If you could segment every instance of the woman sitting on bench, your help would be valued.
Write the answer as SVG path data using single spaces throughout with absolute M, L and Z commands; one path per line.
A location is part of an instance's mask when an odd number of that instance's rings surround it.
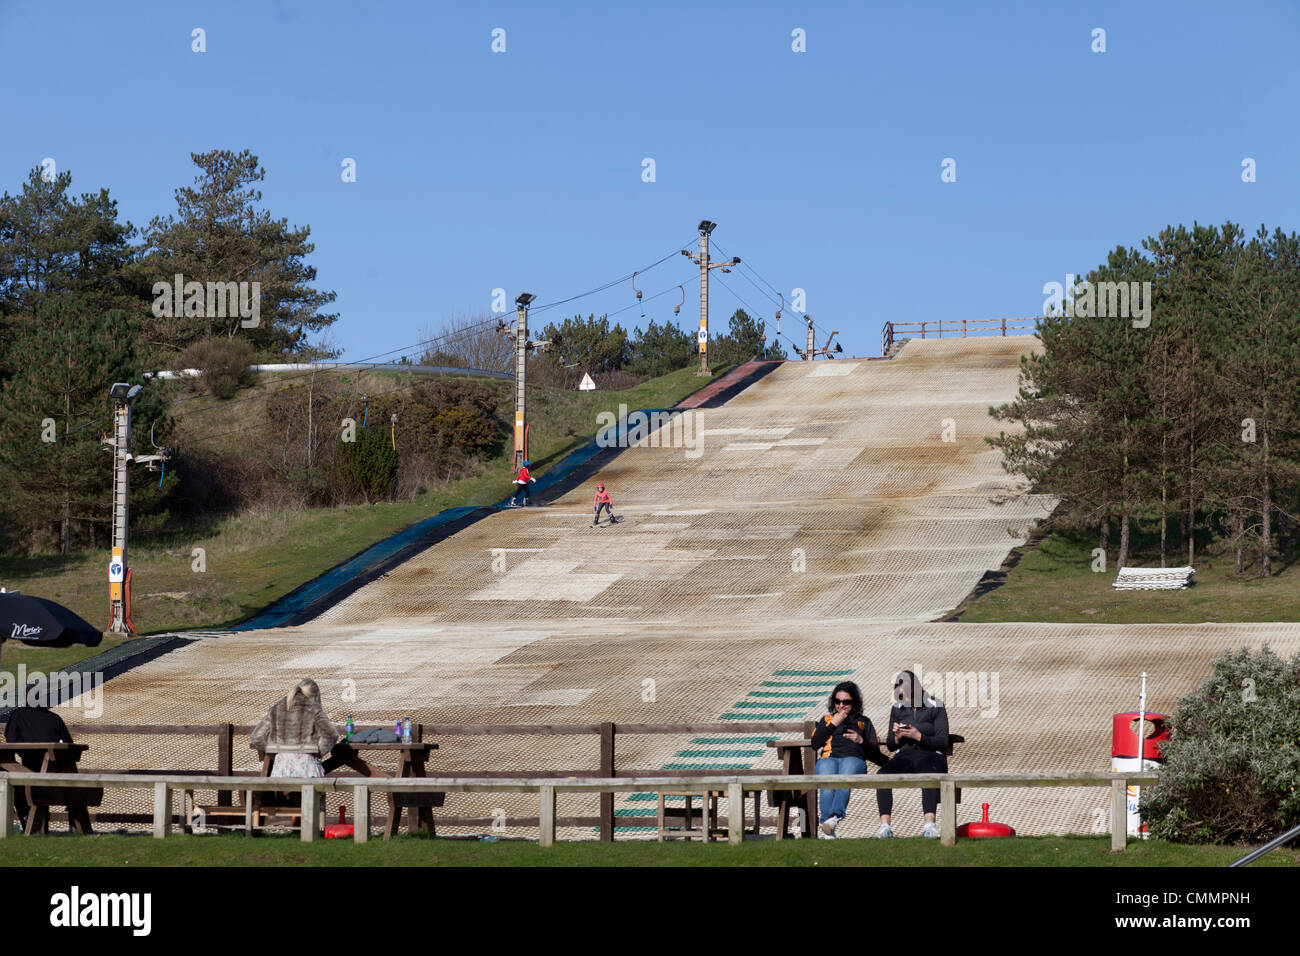
M 915 773 L 948 772 L 945 754 L 949 746 L 949 732 L 947 715 L 943 703 L 924 691 L 913 672 L 904 670 L 895 678 L 886 747 L 897 753 L 880 769 L 879 773 Z M 938 838 L 940 833 L 936 818 L 940 790 L 936 787 L 922 789 L 922 806 L 924 818 L 923 837 Z M 875 837 L 891 838 L 892 789 L 877 789 L 877 798 L 881 824 Z
M 260 753 L 266 753 L 269 746 L 276 754 L 270 777 L 321 777 L 325 775 L 320 758 L 329 754 L 342 732 L 323 712 L 318 685 L 313 680 L 307 679 L 300 682 L 287 697 L 276 701 L 250 734 L 250 745 Z
M 846 681 L 836 685 L 828 702 L 829 713 L 821 718 L 814 730 L 811 743 L 817 754 L 814 774 L 861 774 L 866 772 L 866 760 L 879 765 L 886 763 L 886 759 L 879 749 L 879 742 L 871 722 L 863 714 L 863 698 L 856 683 Z M 835 838 L 837 825 L 844 819 L 851 792 L 849 788 L 819 790 L 819 828 L 823 838 Z

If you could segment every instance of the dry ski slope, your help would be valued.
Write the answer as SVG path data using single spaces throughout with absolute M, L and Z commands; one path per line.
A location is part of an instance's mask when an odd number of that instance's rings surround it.
M 1054 503 L 1018 492 L 983 439 L 997 430 L 986 409 L 1016 393 L 1018 356 L 1034 345 L 1029 337 L 912 341 L 893 361 L 788 362 L 721 408 L 696 412 L 700 448 L 628 448 L 602 472 L 623 522 L 612 528 L 590 528 L 592 482 L 542 508 L 496 513 L 401 566 L 306 626 L 208 638 L 117 678 L 107 688 L 104 719 L 113 723 L 251 721 L 304 675 L 320 682 L 331 714 L 382 723 L 403 715 L 437 723 L 679 723 L 815 716 L 835 680 L 855 679 L 867 693 L 869 717 L 884 724 L 893 672 L 911 666 L 948 701 L 953 730 L 969 738 L 952 767 L 957 770 L 1108 770 L 1109 714 L 1135 706 L 1137 673 L 1150 672 L 1153 709 L 1168 708 L 1206 675 L 1211 658 L 1224 647 L 1267 642 L 1288 653 L 1300 647 L 1300 625 L 1150 627 L 926 624 L 956 605 Z M 594 737 L 445 738 L 430 770 L 589 770 L 597 765 Z M 1100 790 L 968 791 L 960 817 L 969 820 L 983 798 L 1024 833 L 1094 830 L 1107 797 Z M 619 736 L 620 767 L 776 767 L 761 738 Z M 488 815 L 494 807 L 536 814 L 530 799 L 450 794 L 449 812 Z M 904 835 L 919 830 L 918 791 L 899 791 L 897 820 Z M 855 796 L 845 835 L 873 832 L 871 797 Z M 595 812 L 593 797 L 562 797 L 561 814 Z M 127 767 L 135 757 L 102 739 L 101 758 Z M 619 799 L 622 815 L 651 812 L 645 799 Z M 341 700 L 346 686 L 355 686 L 355 704 Z

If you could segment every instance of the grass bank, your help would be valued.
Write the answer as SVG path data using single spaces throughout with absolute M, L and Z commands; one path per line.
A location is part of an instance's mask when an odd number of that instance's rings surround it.
M 511 452 L 508 441 L 498 456 L 482 463 L 476 475 L 433 486 L 411 500 L 341 507 L 278 511 L 227 517 L 189 533 L 143 536 L 132 541 L 130 556 L 133 573 L 133 620 L 143 634 L 234 625 L 325 571 L 379 541 L 443 509 L 461 505 L 486 505 L 500 500 L 510 492 Z M 622 391 L 577 392 L 558 389 L 530 389 L 531 454 L 539 475 L 595 435 L 597 412 L 672 405 L 711 381 L 685 369 Z M 0 584 L 59 602 L 94 624 L 107 625 L 107 550 L 60 556 L 0 556 Z M 38 649 L 7 641 L 2 653 L 6 670 L 24 662 L 30 670 L 51 671 L 121 642 L 109 639 L 93 652 L 84 648 Z M 194 404 L 192 427 L 239 424 L 238 420 L 220 418 L 223 403 L 182 403 L 180 410 Z M 229 407 L 254 422 L 263 413 L 247 391 Z M 495 378 L 480 380 L 499 393 L 503 405 L 513 407 L 513 384 Z M 203 549 L 203 571 L 197 569 L 196 549 Z M 715 379 L 731 368 L 720 364 L 713 369 Z
M 1274 562 L 1274 576 L 1261 579 L 1253 568 L 1243 575 L 1235 574 L 1235 556 L 1230 552 L 1216 554 L 1202 550 L 1195 563 L 1195 586 L 1181 591 L 1115 591 L 1112 586 L 1116 577 L 1113 549 L 1105 572 L 1093 572 L 1093 550 L 1099 545 L 1096 534 L 1056 532 L 1044 536 L 1036 546 L 1028 546 L 1017 564 L 1007 572 L 1005 583 L 972 600 L 960 613 L 960 621 L 976 623 L 1023 622 L 1088 623 L 1250 623 L 1300 620 L 1300 564 L 1285 557 Z M 1158 566 L 1158 550 L 1154 559 L 1145 547 L 1130 562 L 1130 566 Z M 1185 555 L 1173 553 L 1169 564 L 1185 562 Z
M 739 845 L 686 843 L 626 842 L 611 844 L 567 842 L 545 849 L 530 841 L 484 843 L 468 840 L 403 836 L 358 845 L 349 840 L 323 840 L 307 846 L 296 835 L 249 837 L 240 835 L 174 836 L 158 841 L 149 836 L 104 835 L 88 837 L 56 836 L 8 839 L 0 843 L 0 866 L 522 866 L 926 866 L 963 867 L 1221 867 L 1245 854 L 1249 848 L 1179 845 L 1156 840 L 1131 842 L 1123 853 L 1110 853 L 1108 836 L 1019 837 L 1001 840 L 965 840 L 950 848 L 922 838 L 889 840 L 752 840 Z M 1300 850 L 1281 849 L 1266 856 L 1251 866 L 1300 866 Z

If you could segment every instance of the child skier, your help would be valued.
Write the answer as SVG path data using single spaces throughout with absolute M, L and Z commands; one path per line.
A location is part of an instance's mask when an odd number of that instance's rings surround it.
M 593 521 L 593 528 L 599 524 L 600 516 L 602 509 L 608 510 L 610 525 L 615 522 L 616 518 L 612 511 L 612 500 L 603 483 L 598 483 L 594 501 L 594 505 L 595 517 Z
M 530 486 L 536 479 L 531 476 L 528 469 L 532 461 L 524 461 L 514 481 L 517 489 L 512 497 L 510 507 L 518 506 L 518 499 L 522 498 L 523 505 L 527 507 L 530 502 Z

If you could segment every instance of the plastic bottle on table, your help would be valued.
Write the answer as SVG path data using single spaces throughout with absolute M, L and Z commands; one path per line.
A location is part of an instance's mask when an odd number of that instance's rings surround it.
M 355 727 L 353 715 L 349 714 L 347 718 L 346 727 L 346 737 L 349 741 L 354 737 L 355 731 Z

